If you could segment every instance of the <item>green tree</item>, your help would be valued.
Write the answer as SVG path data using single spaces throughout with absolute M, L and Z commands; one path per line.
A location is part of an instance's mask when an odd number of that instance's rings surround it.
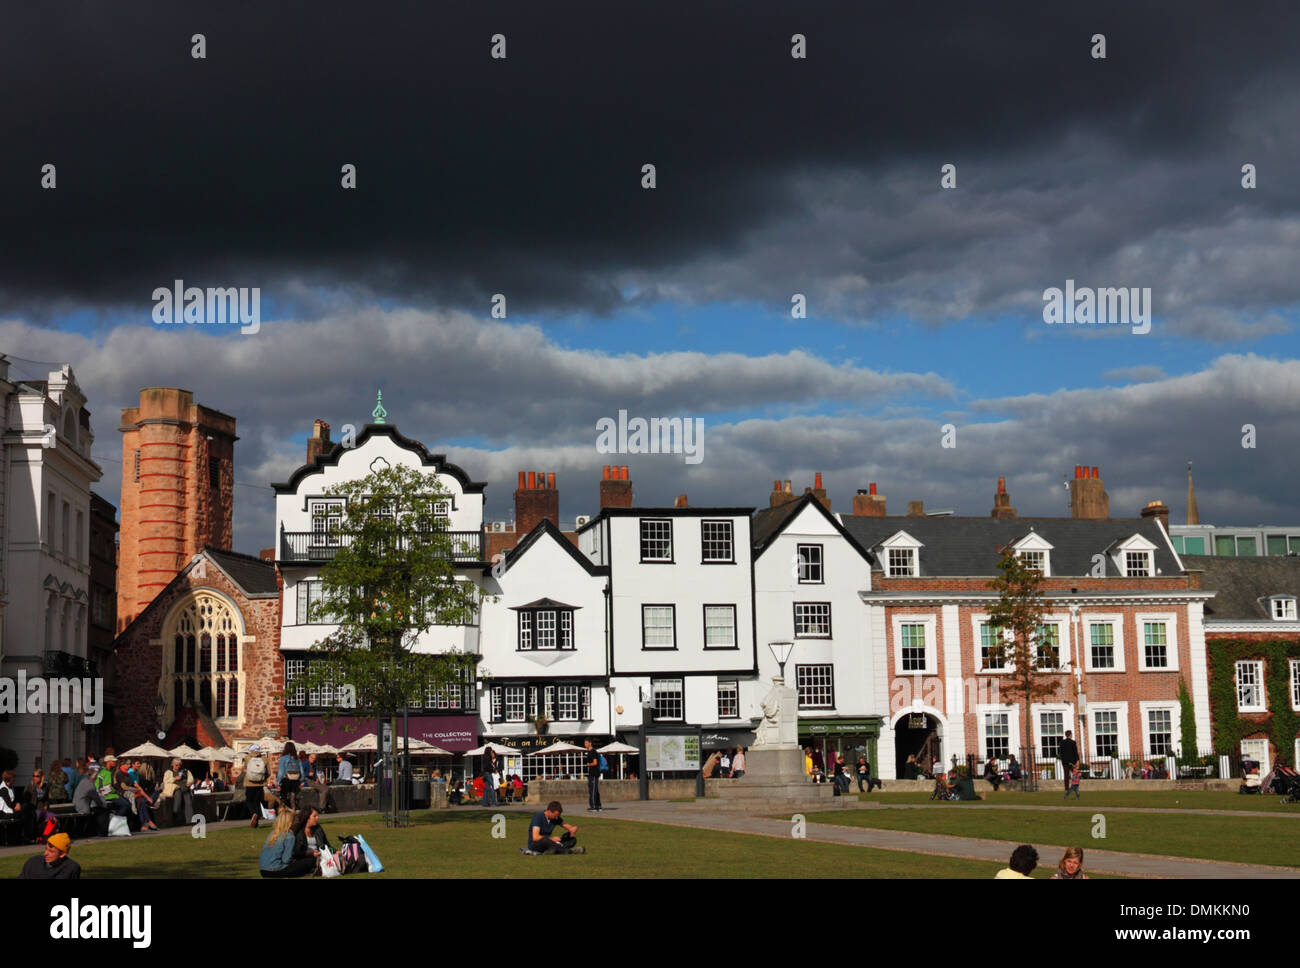
M 363 478 L 335 486 L 326 495 L 344 499 L 343 512 L 320 523 L 336 552 L 320 569 L 321 597 L 311 608 L 311 621 L 337 623 L 336 629 L 311 647 L 312 660 L 293 686 L 326 687 L 344 699 L 340 705 L 389 719 L 393 737 L 397 737 L 397 714 L 428 687 L 446 687 L 458 681 L 463 669 L 471 668 L 476 657 L 458 652 L 431 654 L 413 651 L 420 637 L 437 626 L 459 626 L 472 621 L 479 604 L 478 587 L 471 581 L 457 577 L 454 560 L 477 560 L 483 555 L 477 539 L 468 542 L 447 530 L 447 519 L 434 513 L 436 503 L 451 500 L 434 477 L 400 465 L 380 469 Z M 393 818 L 398 815 L 393 797 Z
M 1022 749 L 1031 747 L 1030 715 L 1032 702 L 1056 695 L 1058 679 L 1047 673 L 1059 668 L 1059 656 L 1055 647 L 1044 645 L 1044 661 L 1040 663 L 1038 643 L 1045 607 L 1042 600 L 1041 573 L 1025 564 L 1010 545 L 1000 549 L 998 566 L 1001 575 L 989 583 L 989 587 L 999 593 L 999 600 L 990 610 L 989 624 L 1003 633 L 1003 641 L 994 651 L 993 657 L 999 666 L 1012 666 L 1014 671 L 999 681 L 1000 691 L 1007 694 L 1006 698 L 1021 705 Z

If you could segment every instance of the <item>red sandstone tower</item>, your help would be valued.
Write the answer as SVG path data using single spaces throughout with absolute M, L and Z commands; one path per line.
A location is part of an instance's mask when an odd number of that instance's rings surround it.
M 122 474 L 118 588 L 117 631 L 124 629 L 204 546 L 232 549 L 233 479 L 233 446 L 236 440 L 234 417 L 195 403 L 191 391 L 172 388 L 148 388 L 141 390 L 139 407 L 122 410 Z

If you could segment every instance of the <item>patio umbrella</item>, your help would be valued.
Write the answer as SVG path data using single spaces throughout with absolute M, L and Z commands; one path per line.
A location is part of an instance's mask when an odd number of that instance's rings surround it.
M 421 740 L 415 739 L 410 740 L 410 751 L 413 755 L 430 756 L 453 756 L 454 754 Z
M 636 747 L 631 746 L 627 744 L 616 741 L 598 749 L 597 752 L 604 754 L 620 754 L 619 767 L 619 777 L 623 778 L 625 774 L 626 758 L 626 754 L 639 754 L 640 750 Z
M 471 750 L 465 751 L 465 755 L 470 756 L 483 756 L 489 748 L 496 751 L 499 756 L 509 755 L 514 756 L 520 754 L 520 750 L 516 749 L 492 742 L 488 742 L 482 746 Z
M 120 754 L 123 757 L 151 757 L 166 758 L 171 755 L 168 751 L 151 742 L 145 742 Z
M 234 762 L 235 756 L 219 748 L 206 747 L 199 752 L 199 758 L 208 760 L 211 762 Z
M 533 756 L 570 752 L 583 752 L 584 748 L 566 742 L 559 741 L 539 750 L 532 752 L 526 755 Z
M 376 734 L 372 732 L 364 735 L 358 739 L 340 748 L 339 752 L 376 752 L 378 748 L 378 739 Z
M 184 744 L 181 744 L 170 751 L 166 755 L 184 760 L 189 760 L 202 759 L 200 752 Z

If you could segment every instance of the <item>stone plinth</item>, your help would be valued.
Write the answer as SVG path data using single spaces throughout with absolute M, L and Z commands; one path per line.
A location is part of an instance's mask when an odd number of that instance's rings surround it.
M 746 771 L 744 779 L 767 783 L 771 782 L 808 783 L 805 768 L 804 754 L 798 747 L 782 748 L 760 748 L 749 749 L 745 754 L 746 764 Z

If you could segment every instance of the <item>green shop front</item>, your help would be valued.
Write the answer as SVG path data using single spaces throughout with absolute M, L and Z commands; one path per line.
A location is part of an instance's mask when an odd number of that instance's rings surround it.
M 856 764 L 859 757 L 865 757 L 871 765 L 871 776 L 879 776 L 877 746 L 883 722 L 880 716 L 857 718 L 828 718 L 824 719 L 804 718 L 799 719 L 799 741 L 801 747 L 820 752 L 828 774 L 832 771 L 836 756 L 843 755 L 848 773 L 856 780 Z

